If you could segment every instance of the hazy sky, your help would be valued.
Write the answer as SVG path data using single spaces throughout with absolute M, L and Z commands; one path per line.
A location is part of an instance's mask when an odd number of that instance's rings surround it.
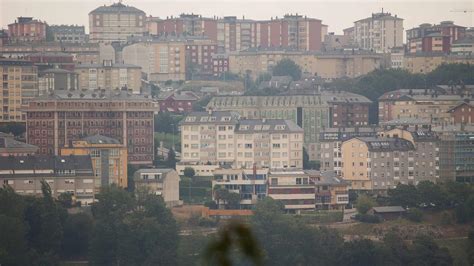
M 144 11 L 149 15 L 161 17 L 176 16 L 182 13 L 193 13 L 205 16 L 223 16 L 234 15 L 254 19 L 266 19 L 277 16 L 281 17 L 286 13 L 296 13 L 320 19 L 329 26 L 329 32 L 342 33 L 342 29 L 352 26 L 354 21 L 370 16 L 374 12 L 379 12 L 383 9 L 404 19 L 404 28 L 408 29 L 423 23 L 438 23 L 444 20 L 452 20 L 457 24 L 470 27 L 474 27 L 474 1 L 456 0 L 431 1 L 427 0 L 381 0 L 377 1 L 369 0 L 358 1 L 354 0 L 289 0 L 283 1 L 255 0 L 223 0 L 217 1 L 203 0 L 123 0 L 124 4 L 134 6 Z M 45 21 L 49 24 L 76 24 L 85 25 L 88 29 L 88 13 L 98 6 L 111 4 L 115 0 L 7 0 L 0 0 L 0 25 L 5 28 L 19 16 L 32 16 Z

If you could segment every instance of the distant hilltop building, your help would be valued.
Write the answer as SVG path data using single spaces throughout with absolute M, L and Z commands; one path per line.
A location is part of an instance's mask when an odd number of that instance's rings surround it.
M 71 25 L 51 25 L 53 26 L 49 26 L 48 30 L 51 34 L 52 39 L 57 42 L 72 43 L 83 43 L 87 40 L 85 32 L 85 27 L 83 26 Z
M 432 25 L 428 23 L 422 24 L 418 27 L 413 28 L 406 31 L 408 49 L 409 53 L 428 52 L 441 52 L 446 53 L 450 51 L 453 42 L 463 39 L 465 35 L 466 27 L 455 25 L 453 21 L 444 21 L 437 25 Z
M 146 15 L 143 11 L 131 6 L 127 6 L 119 2 L 120 3 L 115 3 L 109 6 L 102 6 L 95 9 L 89 13 L 90 42 L 126 42 L 128 37 L 135 36 L 142 36 L 146 32 L 145 21 Z
M 357 43 L 360 48 L 375 51 L 373 52 L 382 53 L 389 52 L 391 48 L 403 46 L 403 35 L 404 31 L 403 26 L 403 19 L 389 13 L 384 13 L 382 9 L 382 13 L 375 13 L 370 17 L 355 21 L 353 29 L 345 29 L 343 34 L 348 35 L 353 34 L 353 40 Z
M 17 42 L 25 42 L 46 41 L 46 30 L 47 26 L 46 22 L 41 21 L 30 17 L 20 17 L 13 23 L 8 25 L 9 34 L 10 42 L 16 43 Z

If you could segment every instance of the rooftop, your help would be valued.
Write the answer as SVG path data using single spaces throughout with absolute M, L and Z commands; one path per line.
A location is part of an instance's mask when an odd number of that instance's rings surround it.
M 82 140 L 87 142 L 90 144 L 119 144 L 121 143 L 117 140 L 113 138 L 108 137 L 98 134 L 94 135 L 88 136 L 82 139 Z
M 35 150 L 35 152 L 38 148 L 37 146 L 14 140 L 14 139 L 12 135 L 1 132 L 0 133 L 0 150 L 6 149 L 8 152 L 8 149 L 24 149 Z
M 43 155 L 38 156 L 16 156 L 0 157 L 0 170 L 52 170 L 55 172 L 59 170 L 90 170 L 92 174 L 92 163 L 89 155 L 79 155 L 61 156 Z
M 303 129 L 290 120 L 278 119 L 245 119 L 240 121 L 236 128 L 236 132 L 243 133 L 270 132 L 275 133 L 288 133 L 303 132 Z
M 111 101 L 118 100 L 133 100 L 152 101 L 151 97 L 147 95 L 133 94 L 125 90 L 115 89 L 103 89 L 99 90 L 97 89 L 95 90 L 56 90 L 49 94 L 41 96 L 36 98 L 35 101 L 54 100 L 107 100 Z
M 195 124 L 236 124 L 239 117 L 240 116 L 236 113 L 228 111 L 211 111 L 207 112 L 192 112 L 186 116 L 187 117 L 180 121 L 180 125 Z
M 106 5 L 97 8 L 90 12 L 89 15 L 91 14 L 102 13 L 141 13 L 145 16 L 145 12 L 136 8 L 131 6 L 127 6 L 119 2 L 120 3 L 115 3 L 109 6 L 104 6 Z
M 366 143 L 368 147 L 369 151 L 375 151 L 373 152 L 384 151 L 406 151 L 413 150 L 415 149 L 413 143 L 407 140 L 398 138 L 389 138 L 369 137 L 356 137 L 357 139 L 362 141 Z
M 406 211 L 403 207 L 399 206 L 383 206 L 381 207 L 374 207 L 372 208 L 375 212 L 380 213 L 387 213 L 400 212 L 404 212 Z

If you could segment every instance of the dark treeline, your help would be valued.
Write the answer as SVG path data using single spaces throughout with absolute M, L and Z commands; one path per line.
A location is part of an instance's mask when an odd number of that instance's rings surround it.
M 27 197 L 18 195 L 8 186 L 0 189 L 0 199 L 2 203 L 0 210 L 0 265 L 58 265 L 61 260 L 88 260 L 90 265 L 175 265 L 177 261 L 178 235 L 178 227 L 170 211 L 166 207 L 161 197 L 144 193 L 132 194 L 115 186 L 104 188 L 97 197 L 99 201 L 92 207 L 92 215 L 86 213 L 68 214 L 63 202 L 55 201 L 52 197 L 48 183 L 42 182 L 43 197 Z

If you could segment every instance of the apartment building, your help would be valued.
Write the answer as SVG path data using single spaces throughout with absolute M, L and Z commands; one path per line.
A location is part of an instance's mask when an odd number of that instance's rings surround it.
M 147 23 L 150 33 L 155 35 L 170 34 L 185 34 L 193 36 L 205 36 L 218 43 L 218 49 L 219 53 L 226 53 L 245 50 L 254 47 L 278 47 L 291 48 L 306 51 L 317 51 L 321 49 L 322 40 L 327 30 L 327 26 L 321 24 L 321 20 L 296 14 L 287 14 L 280 18 L 274 16 L 269 20 L 254 20 L 232 16 L 207 18 L 194 14 L 182 14 L 178 17 L 167 17 L 166 19 L 150 18 Z
M 463 102 L 448 110 L 449 115 L 450 114 L 451 118 L 450 123 L 455 124 L 474 124 L 474 105 L 469 102 Z
M 360 48 L 373 51 L 379 53 L 384 53 L 389 52 L 391 48 L 403 46 L 403 35 L 404 31 L 403 24 L 403 19 L 389 13 L 384 13 L 382 9 L 382 13 L 373 13 L 371 17 L 365 18 L 354 22 L 354 30 L 353 34 L 355 43 L 357 43 Z
M 417 27 L 407 30 L 406 35 L 408 51 L 409 53 L 428 52 L 439 52 L 446 53 L 450 52 L 452 43 L 458 40 L 464 38 L 466 27 L 455 25 L 453 21 L 442 21 L 439 25 L 433 25 L 426 23 L 422 24 Z
M 32 145 L 19 141 L 15 140 L 13 135 L 0 132 L 0 157 L 17 156 L 27 156 L 35 154 L 37 152 L 38 148 L 37 146 Z
M 153 123 L 154 108 L 152 99 L 144 95 L 135 95 L 126 91 L 116 90 L 107 91 L 103 90 L 85 91 L 81 90 L 69 91 L 59 90 L 50 95 L 41 96 L 32 101 L 25 107 L 26 117 L 26 131 L 28 143 L 39 147 L 39 154 L 51 154 L 58 155 L 60 150 L 72 141 L 79 140 L 86 136 L 98 134 L 116 139 L 128 148 L 128 160 L 129 164 L 144 165 L 152 164 L 154 156 L 153 148 L 154 144 L 153 132 L 154 128 Z
M 95 9 L 89 13 L 89 38 L 91 42 L 126 42 L 129 37 L 136 36 L 143 36 L 146 31 L 146 27 L 145 23 L 146 19 L 146 15 L 143 11 L 131 6 L 127 6 L 119 2 L 120 3 L 115 3 L 109 6 L 102 6 Z
M 395 129 L 385 132 L 379 132 L 378 137 L 357 137 L 343 142 L 341 148 L 343 164 L 342 165 L 342 174 L 343 178 L 351 183 L 352 189 L 359 190 L 384 190 L 395 187 L 398 183 L 407 184 L 417 184 L 421 181 L 428 180 L 434 182 L 439 182 L 439 169 L 438 140 L 436 136 L 433 132 L 425 131 L 417 131 L 411 132 L 399 129 Z
M 140 94 L 141 90 L 141 67 L 136 65 L 119 63 L 113 63 L 110 61 L 105 61 L 101 64 L 81 64 L 77 65 L 75 71 L 78 76 L 78 89 L 83 90 L 87 90 L 104 89 L 108 90 L 121 89 L 125 88 L 135 94 Z
M 304 143 L 311 160 L 320 160 L 319 134 L 322 129 L 330 127 L 335 124 L 339 127 L 344 127 L 353 126 L 357 124 L 363 125 L 368 123 L 368 111 L 367 107 L 370 102 L 367 98 L 359 95 L 345 92 L 340 93 L 324 91 L 317 94 L 307 95 L 265 96 L 236 96 L 214 97 L 208 104 L 206 108 L 209 110 L 230 111 L 239 113 L 241 117 L 248 119 L 280 119 L 291 120 L 300 127 L 304 129 Z
M 439 145 L 440 178 L 444 181 L 454 181 L 472 183 L 474 182 L 474 156 L 472 156 L 472 152 L 474 149 L 474 127 L 471 125 L 454 125 L 433 127 L 433 131 L 435 131 L 439 137 L 440 140 Z
M 193 93 L 194 92 L 188 91 L 183 91 L 181 92 L 175 92 L 160 94 L 157 100 L 159 106 L 160 112 L 183 113 L 189 113 L 193 111 L 193 103 L 199 100 L 198 96 Z
M 190 114 L 180 123 L 182 152 L 182 162 L 195 163 L 200 162 L 204 163 L 229 165 L 238 168 L 250 168 L 254 166 L 280 169 L 285 168 L 302 168 L 303 130 L 291 121 L 280 119 L 239 119 L 238 114 L 230 112 L 211 111 L 207 112 L 194 112 Z
M 88 205 L 94 202 L 94 176 L 90 156 L 34 156 L 18 156 L 0 157 L 0 182 L 13 188 L 16 193 L 26 196 L 42 196 L 41 181 L 46 181 L 51 188 L 52 196 L 56 198 L 63 193 L 68 193 L 72 194 L 73 200 L 79 202 L 83 205 Z
M 31 17 L 18 17 L 16 21 L 8 25 L 8 30 L 9 38 L 11 43 L 26 42 L 37 42 L 46 40 L 46 31 L 47 25 L 45 22 L 35 19 Z
M 465 37 L 465 38 L 454 41 L 451 46 L 451 53 L 458 55 L 470 56 L 471 58 L 474 54 L 474 36 L 470 36 L 472 37 Z
M 315 209 L 316 200 L 315 185 L 311 180 L 310 175 L 303 171 L 288 171 L 272 171 L 267 178 L 269 179 L 268 186 L 268 196 L 283 203 L 285 209 L 291 212 L 297 212 L 303 210 L 310 210 Z
M 377 134 L 377 129 L 374 127 L 345 127 L 341 128 L 327 128 L 322 131 L 319 139 L 320 143 L 320 147 L 319 151 L 321 155 L 320 158 L 320 171 L 331 171 L 335 172 L 339 177 L 342 173 L 342 163 L 343 165 L 341 146 L 343 142 L 352 138 L 357 137 L 375 137 Z M 310 150 L 309 153 L 313 153 L 314 151 Z
M 16 43 L 0 46 L 0 55 L 9 58 L 23 58 L 32 54 L 39 53 L 63 53 L 72 56 L 73 63 L 95 63 L 102 62 L 101 58 L 100 47 L 99 43 L 74 43 L 52 42 L 42 42 L 38 43 Z M 73 68 L 69 70 L 74 70 Z
M 217 52 L 218 49 L 217 42 L 207 38 L 188 38 L 186 41 L 186 52 L 185 56 L 186 60 L 186 72 L 187 80 L 190 80 L 213 76 L 213 57 Z
M 25 122 L 25 114 L 22 109 L 27 105 L 29 101 L 34 99 L 38 94 L 38 78 L 37 67 L 30 61 L 10 59 L 0 59 L 0 75 L 2 78 L 2 98 L 0 98 L 0 122 Z
M 133 64 L 141 67 L 143 72 L 147 74 L 150 81 L 165 81 L 170 80 L 177 81 L 186 79 L 186 41 L 181 37 L 168 36 L 156 39 L 147 38 L 143 38 L 143 41 L 128 45 L 123 48 L 122 53 L 123 61 L 127 64 Z
M 349 193 L 348 191 L 349 183 L 341 178 L 340 175 L 332 171 L 318 171 L 310 170 L 306 171 L 309 175 L 312 183 L 314 183 L 315 191 L 315 210 L 343 210 L 349 202 Z
M 448 111 L 457 106 L 461 103 L 472 98 L 472 95 L 466 95 L 446 94 L 438 95 L 436 91 L 429 92 L 426 90 L 422 90 L 424 94 L 414 94 L 413 89 L 412 92 L 404 93 L 401 91 L 389 92 L 382 96 L 379 102 L 379 122 L 387 122 L 393 119 L 397 119 L 414 118 L 431 121 L 434 124 L 450 123 L 451 119 L 451 115 Z
M 152 169 L 140 169 L 134 173 L 133 177 L 135 186 L 135 191 L 145 190 L 152 194 L 161 196 L 163 199 L 167 207 L 172 207 L 177 206 L 183 204 L 179 199 L 179 184 L 180 178 L 177 172 L 173 169 Z
M 215 191 L 219 189 L 226 189 L 231 193 L 238 193 L 241 199 L 240 204 L 241 209 L 252 209 L 260 199 L 267 197 L 267 184 L 269 172 L 268 168 L 258 170 L 256 166 L 252 169 L 226 169 L 222 168 L 214 170 L 213 175 L 214 179 L 212 181 L 212 199 L 217 202 L 220 208 L 224 207 L 225 203 L 216 199 L 216 195 Z
M 219 77 L 223 74 L 229 71 L 229 64 L 228 55 L 224 54 L 214 54 L 212 57 L 213 76 L 215 77 Z
M 88 155 L 91 157 L 94 174 L 94 186 L 96 194 L 100 192 L 101 187 L 107 186 L 114 184 L 122 188 L 128 188 L 127 173 L 127 147 L 125 146 L 115 139 L 96 134 L 94 135 L 85 137 L 80 140 L 72 141 L 59 150 L 62 156 L 73 155 Z
M 376 54 L 368 51 L 338 51 L 322 53 L 291 50 L 284 50 L 278 46 L 271 48 L 252 48 L 247 50 L 229 54 L 229 71 L 242 76 L 249 73 L 252 78 L 257 78 L 260 74 L 270 72 L 277 63 L 283 59 L 290 59 L 300 66 L 303 72 L 319 76 L 326 80 L 329 80 L 346 77 L 354 78 L 368 73 L 384 65 L 383 55 Z
M 48 30 L 52 36 L 53 40 L 57 42 L 76 43 L 83 43 L 87 41 L 88 39 L 86 36 L 85 32 L 85 28 L 84 26 L 72 25 L 52 25 L 50 26 L 49 26 Z
M 55 90 L 73 90 L 79 88 L 78 83 L 78 74 L 74 72 L 63 69 L 57 68 L 51 68 L 53 69 L 48 69 L 39 73 L 38 78 L 38 83 L 39 95 L 43 95 L 51 92 Z

